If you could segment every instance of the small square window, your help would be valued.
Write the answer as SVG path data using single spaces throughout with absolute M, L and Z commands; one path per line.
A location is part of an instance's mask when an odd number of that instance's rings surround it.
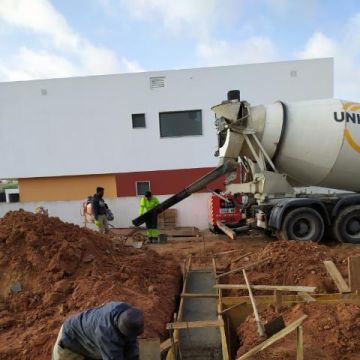
M 132 114 L 132 127 L 135 128 L 144 128 L 146 127 L 145 118 L 145 114 L 143 113 L 141 114 Z
M 146 195 L 144 194 L 148 191 L 150 191 L 150 181 L 137 181 L 136 184 L 136 192 L 137 196 L 139 196 Z

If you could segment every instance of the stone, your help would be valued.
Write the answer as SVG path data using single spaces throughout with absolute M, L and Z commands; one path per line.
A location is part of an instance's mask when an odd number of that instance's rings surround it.
M 88 263 L 92 262 L 95 258 L 95 256 L 91 254 L 86 255 L 83 259 L 83 263 Z
M 22 291 L 22 287 L 20 283 L 19 282 L 15 282 L 10 284 L 10 289 L 12 293 L 18 293 Z

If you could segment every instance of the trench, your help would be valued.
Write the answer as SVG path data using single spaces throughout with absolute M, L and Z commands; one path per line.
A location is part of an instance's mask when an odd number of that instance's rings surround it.
M 199 269 L 187 271 L 184 275 L 182 293 L 191 295 L 202 294 L 211 294 L 215 297 L 190 297 L 186 296 L 181 298 L 178 311 L 177 322 L 215 321 L 218 320 L 216 290 L 213 288 L 216 282 L 214 271 L 211 269 Z M 198 360 L 223 360 L 222 351 L 221 335 L 219 327 L 204 327 L 200 328 L 187 328 L 177 330 L 174 336 L 178 341 L 178 345 L 175 352 L 168 356 L 167 359 Z

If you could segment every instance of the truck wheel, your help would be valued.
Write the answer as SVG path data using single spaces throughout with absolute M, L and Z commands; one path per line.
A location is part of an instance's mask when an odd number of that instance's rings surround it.
M 360 244 L 360 205 L 350 206 L 345 208 L 341 210 L 336 219 L 334 225 L 334 235 L 336 240 L 340 242 L 353 243 Z
M 292 210 L 285 216 L 281 229 L 280 234 L 280 238 L 284 240 L 293 240 L 314 241 L 318 242 L 322 239 L 324 232 L 324 223 L 323 219 L 319 213 L 315 210 L 311 208 L 304 207 L 300 207 Z

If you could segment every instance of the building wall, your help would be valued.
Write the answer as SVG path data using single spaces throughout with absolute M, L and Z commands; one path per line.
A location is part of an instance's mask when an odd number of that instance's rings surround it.
M 136 196 L 136 181 L 149 181 L 152 192 L 157 195 L 170 194 L 176 193 L 188 186 L 214 169 L 215 168 L 195 168 L 193 169 L 184 169 L 164 170 L 154 171 L 138 172 L 122 173 L 116 174 L 117 192 L 117 196 Z M 223 188 L 224 176 L 208 185 L 208 189 Z
M 213 114 L 209 108 L 225 99 L 227 91 L 231 89 L 240 89 L 242 98 L 248 100 L 251 104 L 268 103 L 278 100 L 291 101 L 333 97 L 333 59 L 316 59 L 273 63 L 140 73 L 4 83 L 0 83 L 0 151 L 1 157 L 0 178 L 20 178 L 73 176 L 93 174 L 109 174 L 161 170 L 215 167 L 217 162 L 213 155 L 217 142 Z M 159 112 L 189 110 L 202 109 L 202 135 L 171 138 L 161 138 L 159 130 Z M 132 129 L 131 118 L 132 113 L 146 113 L 146 129 Z M 165 88 L 150 89 L 150 77 L 165 76 Z
M 112 198 L 117 197 L 116 182 L 115 175 L 108 174 L 106 175 L 71 176 L 64 177 L 36 178 L 19 179 L 20 201 L 25 202 L 44 201 L 75 200 L 86 199 L 86 197 L 95 193 L 96 187 L 100 186 L 105 188 L 106 194 L 107 197 Z
M 34 212 L 37 207 L 42 206 L 49 210 L 49 215 L 59 217 L 61 220 L 79 225 L 83 225 L 83 219 L 80 214 L 82 201 L 42 201 L 38 202 L 4 203 L 0 203 L 0 218 L 5 215 L 8 211 L 23 209 L 29 211 Z M 206 229 L 208 226 L 208 204 L 209 194 L 205 193 L 199 193 L 193 195 L 172 208 L 177 208 L 177 226 L 196 226 L 201 229 Z M 132 225 L 131 221 L 138 216 L 138 210 L 140 197 L 122 197 L 120 198 L 106 198 L 105 200 L 114 214 L 115 218 L 112 224 L 116 227 L 128 227 Z M 158 200 L 163 201 L 171 195 L 161 195 Z

